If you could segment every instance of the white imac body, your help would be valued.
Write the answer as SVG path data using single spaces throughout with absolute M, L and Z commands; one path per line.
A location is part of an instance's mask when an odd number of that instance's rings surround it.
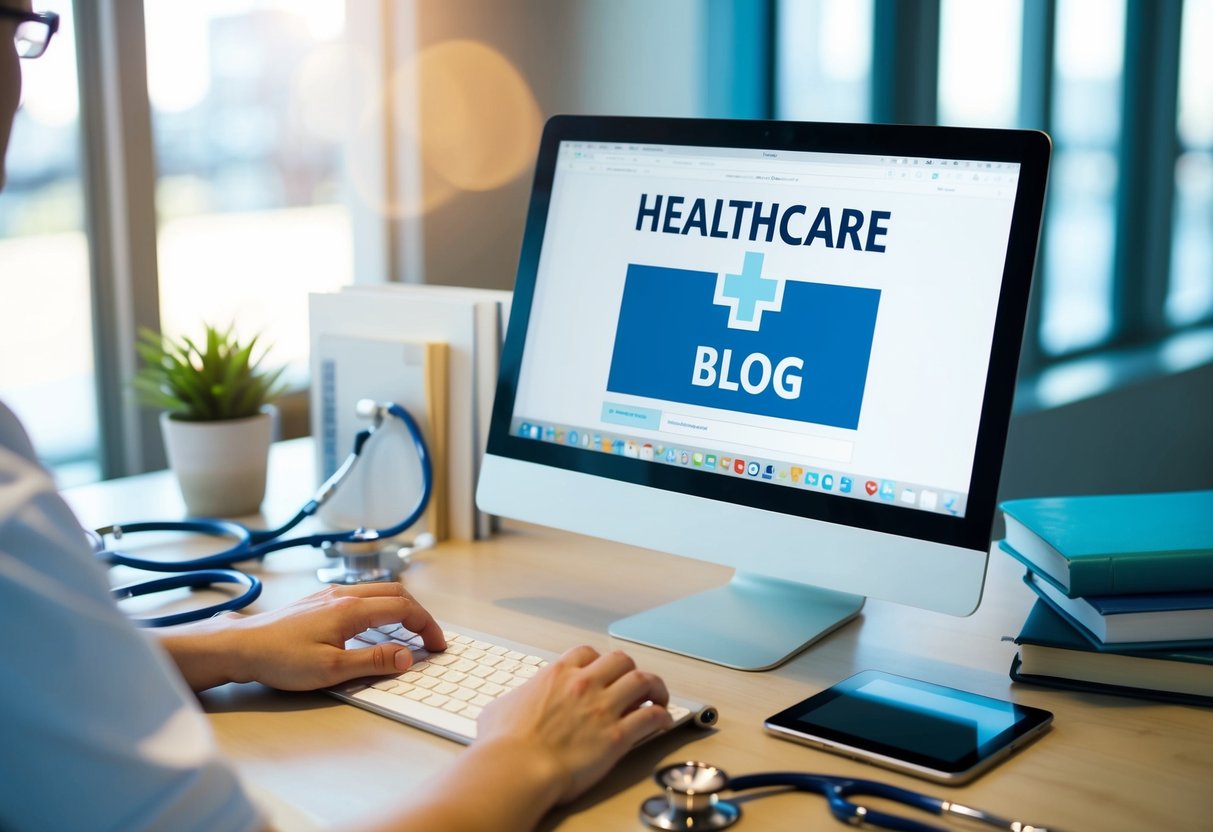
M 741 670 L 771 669 L 854 617 L 867 596 L 958 616 L 971 615 L 980 600 L 989 551 L 974 550 L 734 505 L 661 490 L 489 455 L 482 468 L 478 501 L 487 512 L 737 568 L 731 584 L 611 625 L 612 635 Z
M 972 614 L 980 600 L 1047 171 L 1048 138 L 1021 131 L 557 116 L 545 130 L 477 502 L 485 511 L 736 568 L 729 584 L 614 623 L 610 634 L 744 670 L 771 668 L 858 614 L 867 596 L 960 616 Z

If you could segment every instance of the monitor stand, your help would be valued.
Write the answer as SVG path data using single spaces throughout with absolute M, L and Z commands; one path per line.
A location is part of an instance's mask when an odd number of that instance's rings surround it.
M 864 597 L 746 572 L 737 571 L 729 583 L 614 622 L 607 629 L 612 636 L 741 670 L 756 671 L 772 669 L 856 616 L 864 604 Z

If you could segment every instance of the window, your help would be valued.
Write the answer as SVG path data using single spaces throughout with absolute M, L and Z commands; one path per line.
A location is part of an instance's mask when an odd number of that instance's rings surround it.
M 70 0 L 39 3 L 38 9 L 60 13 L 60 28 L 50 48 L 40 59 L 23 61 L 23 97 L 10 140 L 7 183 L 0 197 L 0 264 L 5 302 L 0 304 L 0 397 L 16 412 L 25 425 L 40 456 L 54 468 L 60 486 L 96 480 L 100 474 L 97 408 L 93 376 L 93 335 L 89 256 L 84 220 L 80 130 L 72 7 Z
M 247 334 L 264 332 L 272 363 L 307 362 L 307 293 L 332 290 L 353 280 L 351 216 L 342 201 L 341 144 L 353 122 L 345 103 L 356 99 L 357 85 L 346 85 L 352 63 L 343 46 L 344 4 L 325 1 L 267 0 L 203 4 L 148 0 L 145 4 L 149 91 L 157 165 L 156 193 L 161 327 L 167 332 L 196 335 L 204 322 L 225 326 L 235 310 L 237 329 Z
M 777 103 L 779 117 L 794 120 L 836 121 L 863 121 L 868 119 L 871 63 L 872 0 L 802 0 L 779 4 L 777 59 L 778 64 Z
M 1057 4 L 1054 93 L 1051 132 L 1054 143 L 1049 204 L 1046 213 L 1047 242 L 1040 342 L 1046 353 L 1057 355 L 1093 345 L 1109 336 L 1112 330 L 1112 262 L 1114 247 L 1115 203 L 1118 175 L 1116 155 L 1121 125 L 1120 103 L 1125 19 L 1125 0 L 1060 0 Z
M 162 459 L 150 417 L 137 411 L 123 386 L 133 367 L 134 327 L 148 323 L 174 334 L 197 334 L 204 323 L 235 323 L 244 334 L 262 330 L 274 349 L 269 360 L 295 364 L 300 382 L 306 377 L 308 291 L 328 291 L 353 280 L 352 196 L 343 164 L 348 144 L 382 142 L 367 104 L 379 96 L 380 82 L 367 55 L 353 56 L 345 46 L 348 13 L 357 20 L 363 37 L 376 30 L 373 7 L 318 0 L 227 0 L 204 3 L 38 0 L 37 7 L 61 14 L 60 32 L 44 57 L 23 63 L 25 93 L 10 145 L 8 184 L 0 201 L 0 267 L 10 303 L 0 304 L 0 394 L 30 430 L 38 453 L 64 486 L 144 470 Z M 370 248 L 362 253 L 372 279 L 382 279 L 384 258 Z M 142 75 L 146 53 L 147 99 L 137 85 L 111 82 Z
M 1213 0 L 1184 0 L 1178 99 L 1178 133 L 1180 153 L 1175 166 L 1175 195 L 1170 279 L 1166 302 L 1166 318 L 1171 325 L 1180 326 L 1213 316 L 1213 93 L 1213 54 L 1208 46 L 1213 40 Z
M 878 0 L 852 5 L 818 0 L 783 0 L 778 5 L 776 118 L 870 118 L 883 113 L 892 121 L 1044 129 L 1053 137 L 1054 151 L 1035 296 L 1034 330 L 1026 334 L 1026 370 L 1112 347 L 1142 345 L 1213 321 L 1213 95 L 1213 52 L 1213 0 L 1150 4 L 1112 0 L 949 0 L 921 3 Z M 873 54 L 874 42 L 897 45 Z
M 1015 127 L 1018 113 L 1022 24 L 1022 0 L 988 0 L 982 3 L 974 3 L 967 0 L 943 0 L 940 10 L 940 33 L 938 111 L 940 124 L 988 127 Z

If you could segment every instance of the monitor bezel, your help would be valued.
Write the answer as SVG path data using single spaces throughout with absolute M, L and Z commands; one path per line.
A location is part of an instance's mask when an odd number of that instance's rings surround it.
M 1037 131 L 955 127 L 562 115 L 548 120 L 541 139 L 488 438 L 487 453 L 690 496 L 971 549 L 987 549 L 990 540 L 1039 235 L 1050 152 L 1048 135 Z M 959 517 L 884 502 L 864 500 L 730 476 L 515 436 L 510 430 L 560 143 L 566 141 L 651 144 L 958 159 L 1019 163 L 1020 170 L 995 321 L 965 513 Z

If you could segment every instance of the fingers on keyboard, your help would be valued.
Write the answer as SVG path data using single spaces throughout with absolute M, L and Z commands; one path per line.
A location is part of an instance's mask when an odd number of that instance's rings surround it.
M 362 688 L 367 694 L 354 696 L 373 699 L 376 711 L 397 713 L 403 720 L 449 735 L 457 735 L 469 740 L 475 737 L 475 721 L 482 709 L 497 698 L 524 684 L 549 662 L 545 659 L 522 651 L 452 632 L 444 632 L 448 647 L 444 652 L 431 654 L 423 649 L 420 637 L 396 624 L 362 632 L 347 644 L 352 648 L 395 642 L 407 645 L 413 653 L 414 663 L 409 670 L 396 676 L 377 680 Z M 690 712 L 671 704 L 668 709 L 675 722 L 679 722 Z

